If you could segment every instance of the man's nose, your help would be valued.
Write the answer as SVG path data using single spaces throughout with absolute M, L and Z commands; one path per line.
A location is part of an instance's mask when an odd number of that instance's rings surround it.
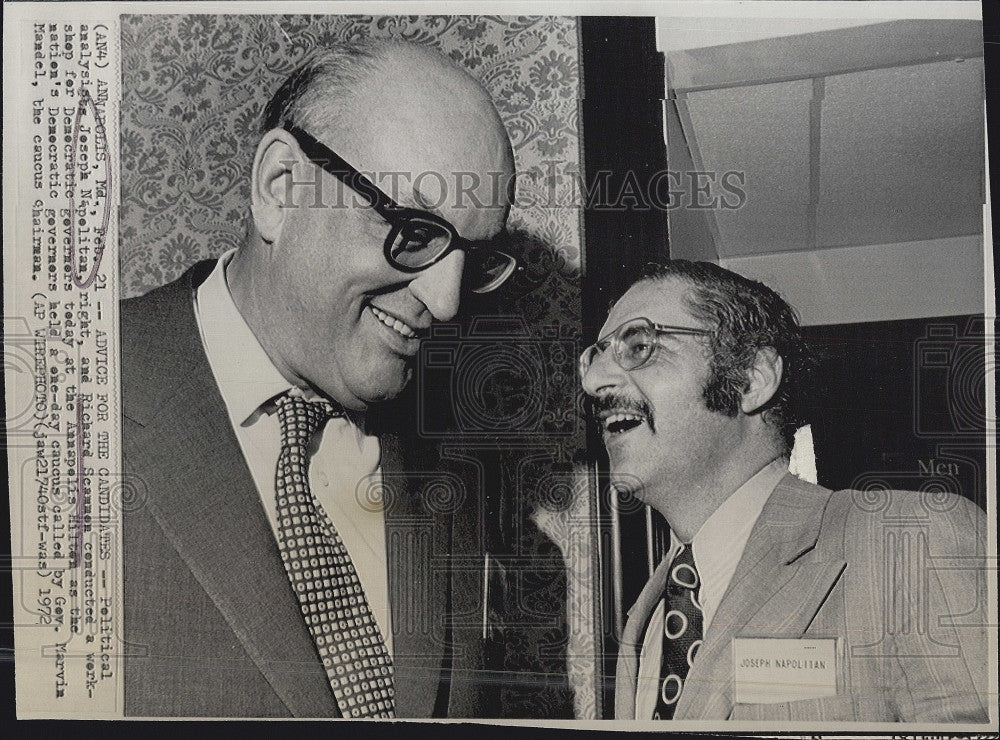
M 612 357 L 610 348 L 603 351 L 595 352 L 581 378 L 581 382 L 584 390 L 588 395 L 595 397 L 602 395 L 619 387 L 623 380 L 624 372 Z
M 420 273 L 410 282 L 409 287 L 413 295 L 426 306 L 434 318 L 439 321 L 450 321 L 457 313 L 460 305 L 461 289 L 464 266 L 464 252 L 455 250 L 438 263 Z

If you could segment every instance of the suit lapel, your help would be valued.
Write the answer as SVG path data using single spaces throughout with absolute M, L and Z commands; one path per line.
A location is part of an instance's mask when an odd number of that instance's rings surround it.
M 616 672 L 615 715 L 616 719 L 635 719 L 636 686 L 639 658 L 639 652 L 645 630 L 652 613 L 663 594 L 670 564 L 665 558 L 658 566 L 640 594 L 634 606 L 629 610 L 620 645 Z
M 732 639 L 737 636 L 795 638 L 801 636 L 844 569 L 843 559 L 824 560 L 806 555 L 816 544 L 825 507 L 831 494 L 829 490 L 803 482 L 789 474 L 780 482 L 768 500 L 752 531 L 739 564 L 709 628 L 702 647 L 688 677 L 675 715 L 676 719 L 727 719 L 732 710 Z
M 238 639 L 293 716 L 337 716 L 336 703 L 285 572 L 269 522 L 225 410 L 202 347 L 191 303 L 191 273 L 179 283 L 176 297 L 167 296 L 159 308 L 170 320 L 158 348 L 160 381 L 143 390 L 149 415 L 136 421 L 143 425 L 135 440 L 149 456 L 148 505 L 162 530 L 229 624 Z
M 432 717 L 441 686 L 444 661 L 449 571 L 448 556 L 450 549 L 450 516 L 445 512 L 434 512 L 434 502 L 424 502 L 420 485 L 421 477 L 413 472 L 426 466 L 426 461 L 406 462 L 403 444 L 397 434 L 381 435 L 382 454 L 381 464 L 386 503 L 385 516 L 388 578 L 392 617 L 396 716 L 401 717 Z

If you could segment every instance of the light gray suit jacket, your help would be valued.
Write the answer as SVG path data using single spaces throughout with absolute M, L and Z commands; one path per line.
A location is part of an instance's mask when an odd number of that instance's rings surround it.
M 285 571 L 268 519 L 234 433 L 202 347 L 192 305 L 192 292 L 213 267 L 201 262 L 175 282 L 122 304 L 124 470 L 125 474 L 124 557 L 125 712 L 127 716 L 330 717 L 340 713 Z M 396 682 L 396 714 L 400 717 L 490 717 L 501 711 L 491 703 L 496 690 L 483 684 L 483 644 L 480 638 L 482 540 L 475 497 L 479 483 L 444 473 L 396 434 L 382 435 L 382 476 L 390 497 L 385 519 Z M 430 481 L 447 484 L 460 499 L 442 500 L 439 489 L 424 497 Z
M 962 722 L 988 722 L 987 581 L 984 516 L 976 506 L 958 496 L 895 491 L 835 492 L 804 482 L 789 474 L 777 485 L 755 525 L 730 584 L 723 597 L 688 676 L 674 719 L 697 720 L 740 720 Z M 734 704 L 732 640 L 737 637 L 838 638 L 838 696 L 773 704 Z M 651 613 L 661 597 L 670 565 L 664 562 L 656 570 L 628 615 L 619 654 L 616 681 L 616 718 L 634 719 L 638 653 Z

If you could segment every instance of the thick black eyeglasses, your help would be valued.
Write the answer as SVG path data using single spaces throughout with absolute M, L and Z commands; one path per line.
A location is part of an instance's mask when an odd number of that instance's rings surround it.
M 310 161 L 342 182 L 367 200 L 371 206 L 391 227 L 384 244 L 385 259 L 397 270 L 407 273 L 415 273 L 428 268 L 440 261 L 456 248 L 462 250 L 466 255 L 465 271 L 471 292 L 487 293 L 496 289 L 508 279 L 518 267 L 516 258 L 500 250 L 475 243 L 461 237 L 453 225 L 443 218 L 431 212 L 405 207 L 398 204 L 360 172 L 321 142 L 301 128 L 291 126 L 286 128 Z
M 586 349 L 581 355 L 579 362 L 581 376 L 585 375 L 595 360 L 610 346 L 614 360 L 623 370 L 630 371 L 640 368 L 650 360 L 661 336 L 667 335 L 678 336 L 702 336 L 711 335 L 713 331 L 697 328 L 672 326 L 657 324 L 644 317 L 639 317 L 627 321 Z

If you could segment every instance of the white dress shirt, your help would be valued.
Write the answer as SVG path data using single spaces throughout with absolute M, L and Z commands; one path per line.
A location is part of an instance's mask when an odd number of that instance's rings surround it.
M 709 626 L 737 568 L 754 525 L 768 499 L 778 483 L 788 472 L 788 459 L 779 457 L 760 470 L 732 494 L 704 523 L 692 539 L 692 553 L 701 583 L 698 595 L 703 613 L 703 635 L 707 633 Z M 646 631 L 639 657 L 636 698 L 636 718 L 651 718 L 656 704 L 659 685 L 663 638 L 665 604 L 662 598 L 653 613 Z M 672 562 L 684 545 L 671 531 L 671 546 L 664 559 Z
M 280 426 L 274 403 L 275 397 L 294 387 L 275 367 L 238 310 L 228 288 L 225 271 L 235 249 L 222 256 L 207 280 L 196 290 L 195 311 L 203 345 L 245 459 L 277 540 L 275 473 L 281 446 Z M 364 493 L 369 490 L 379 490 L 381 479 L 379 438 L 364 434 L 362 417 L 330 419 L 313 440 L 309 469 L 310 489 L 334 525 L 350 555 L 372 611 L 391 655 L 392 643 L 383 510 Z M 315 394 L 306 388 L 300 392 L 307 398 Z

